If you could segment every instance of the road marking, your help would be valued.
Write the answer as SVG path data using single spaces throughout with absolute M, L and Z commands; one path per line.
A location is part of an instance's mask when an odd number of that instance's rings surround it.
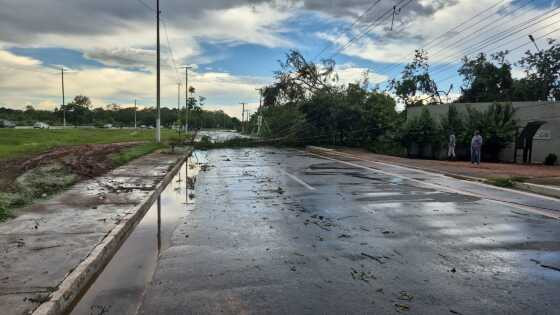
M 303 186 L 310 190 L 315 191 L 316 191 L 316 189 L 294 175 L 291 174 L 283 170 L 280 171 L 285 175 L 289 177 Z
M 556 213 L 556 210 L 550 209 L 539 208 L 513 202 L 509 202 L 497 199 L 493 199 L 488 196 L 479 195 L 475 193 L 462 191 L 448 187 L 438 185 L 398 174 L 376 169 L 362 165 L 337 159 L 314 153 L 301 151 L 305 153 L 352 166 L 369 170 L 375 172 L 415 182 L 424 185 L 434 187 L 441 191 L 445 191 L 479 198 L 501 204 L 524 210 L 528 212 L 539 214 L 554 219 L 560 220 L 560 214 Z M 356 159 L 372 163 L 376 163 L 376 162 L 358 158 L 354 158 Z M 514 189 L 512 192 L 518 193 Z M 544 197 L 539 195 L 535 195 L 539 197 Z M 438 176 L 442 174 L 434 174 Z M 346 156 L 352 158 L 354 157 L 348 156 Z

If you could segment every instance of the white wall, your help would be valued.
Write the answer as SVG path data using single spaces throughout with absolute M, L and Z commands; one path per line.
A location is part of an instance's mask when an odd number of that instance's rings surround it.
M 560 102 L 515 102 L 511 104 L 516 110 L 515 116 L 521 126 L 525 126 L 528 122 L 535 121 L 547 121 L 538 131 L 533 143 L 533 153 L 532 157 L 533 163 L 542 163 L 549 153 L 554 153 L 560 157 Z M 443 104 L 439 105 L 430 105 L 418 107 L 412 107 L 408 109 L 407 119 L 410 119 L 420 114 L 423 108 L 427 108 L 434 119 L 438 119 L 447 114 L 450 104 Z M 484 112 L 492 103 L 457 103 L 452 105 L 460 112 L 466 112 L 466 107 L 472 107 Z M 501 161 L 513 162 L 513 144 L 512 144 L 501 153 Z M 518 151 L 518 162 L 522 159 L 522 150 Z M 539 135 L 544 137 L 539 140 Z

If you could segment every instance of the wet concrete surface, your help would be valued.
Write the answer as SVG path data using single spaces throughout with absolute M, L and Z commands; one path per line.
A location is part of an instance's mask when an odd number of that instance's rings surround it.
M 182 167 L 149 210 L 109 263 L 98 276 L 91 286 L 73 309 L 71 314 L 135 314 L 141 301 L 146 286 L 152 278 L 160 252 L 169 248 L 172 234 L 179 223 L 184 220 L 194 205 L 193 181 L 199 170 L 199 165 L 190 158 Z
M 51 199 L 39 202 L 23 209 L 18 210 L 16 218 L 0 224 L 0 314 L 28 314 L 48 299 L 49 295 L 56 290 L 69 273 L 79 265 L 110 232 L 130 214 L 135 212 L 151 195 L 156 186 L 182 156 L 156 153 L 138 159 L 127 165 L 116 169 L 103 176 L 81 182 Z
M 560 286 L 560 221 L 512 205 L 491 200 L 492 192 L 448 178 L 452 190 L 441 184 L 443 179 L 432 175 L 412 173 L 405 169 L 364 169 L 357 160 L 352 165 L 288 149 L 255 148 L 251 149 L 224 149 L 198 153 L 200 159 L 208 162 L 197 178 L 195 187 L 196 205 L 189 214 L 184 216 L 172 234 L 169 247 L 161 251 L 153 277 L 145 292 L 138 313 L 143 314 L 388 314 L 400 313 L 423 314 L 559 314 L 560 304 L 555 292 Z M 557 202 L 501 191 L 496 199 L 510 199 L 557 210 Z M 483 190 L 485 198 L 468 191 Z

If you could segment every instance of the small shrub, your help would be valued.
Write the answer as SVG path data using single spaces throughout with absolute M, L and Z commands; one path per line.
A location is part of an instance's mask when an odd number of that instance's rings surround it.
M 487 183 L 495 186 L 508 188 L 512 188 L 515 186 L 514 182 L 511 178 L 507 177 L 497 177 L 495 178 L 491 178 L 486 181 Z
M 514 176 L 512 177 L 497 177 L 489 178 L 486 182 L 486 183 L 500 187 L 510 188 L 514 188 L 516 182 L 524 182 L 528 180 L 528 177 Z
M 545 159 L 544 164 L 547 165 L 551 166 L 556 164 L 558 159 L 557 155 L 552 153 L 551 153 L 547 155 Z

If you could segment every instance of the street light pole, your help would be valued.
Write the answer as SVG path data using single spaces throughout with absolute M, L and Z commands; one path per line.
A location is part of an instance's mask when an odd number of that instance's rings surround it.
M 243 102 L 239 103 L 242 104 L 242 118 L 241 123 L 242 133 L 244 133 L 245 129 L 245 125 L 244 121 L 245 115 L 245 104 L 247 104 Z
M 134 129 L 137 129 L 137 102 L 135 98 L 134 103 Z
M 180 99 L 181 87 L 182 83 L 179 82 L 178 85 L 178 96 L 177 111 L 178 109 L 177 116 L 177 120 L 178 126 L 177 124 L 178 132 L 179 134 L 180 132 Z
M 63 126 L 66 127 L 66 117 L 65 113 L 66 113 L 65 102 L 65 98 L 64 79 L 64 67 L 62 67 L 61 70 L 62 89 L 62 107 L 61 105 L 63 112 Z
M 156 25 L 157 51 L 157 77 L 156 81 L 157 81 L 156 105 L 157 109 L 156 126 L 156 144 L 161 142 L 161 124 L 160 101 L 160 45 L 160 5 L 159 0 L 157 0 L 156 13 L 156 21 L 157 27 Z
M 256 88 L 257 91 L 259 91 L 259 103 L 258 112 L 260 112 L 262 104 L 262 99 L 263 89 L 261 88 Z

